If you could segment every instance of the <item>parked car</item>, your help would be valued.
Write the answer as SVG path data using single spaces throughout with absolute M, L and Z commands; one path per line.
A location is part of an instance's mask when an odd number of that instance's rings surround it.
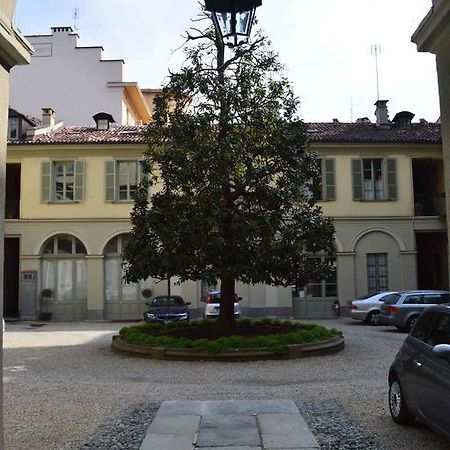
M 211 291 L 208 295 L 205 302 L 204 318 L 216 318 L 219 316 L 220 308 L 220 291 Z M 241 315 L 241 307 L 239 302 L 243 299 L 235 293 L 234 296 L 234 316 L 238 319 Z
M 382 292 L 380 293 L 370 294 L 363 297 L 358 298 L 352 301 L 350 307 L 350 318 L 357 320 L 361 320 L 368 324 L 375 325 L 380 324 L 379 320 L 381 311 L 381 307 L 385 300 L 391 295 L 396 294 L 396 292 Z
M 189 321 L 190 315 L 189 316 L 188 306 L 192 303 L 188 302 L 185 302 L 181 296 L 170 296 L 164 295 L 155 297 L 151 302 L 145 303 L 148 307 L 148 311 L 144 312 L 144 321 L 148 323 L 155 322 L 164 323 L 170 321 Z
M 413 327 L 422 311 L 431 306 L 439 304 L 450 303 L 450 293 L 447 291 L 425 290 L 415 291 L 403 291 L 393 295 L 388 299 L 386 299 L 381 309 L 380 322 L 386 325 L 393 325 L 402 330 L 410 331 Z
M 398 353 L 389 371 L 389 407 L 392 419 L 397 423 L 404 425 L 411 424 L 416 417 L 450 440 L 450 305 L 442 305 L 428 308 L 420 317 Z

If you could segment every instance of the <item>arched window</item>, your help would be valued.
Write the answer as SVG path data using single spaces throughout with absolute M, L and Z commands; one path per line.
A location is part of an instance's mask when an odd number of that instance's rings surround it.
M 105 261 L 105 298 L 107 302 L 126 301 L 136 301 L 139 294 L 137 284 L 128 284 L 123 281 L 123 276 L 122 259 L 121 255 L 128 238 L 127 233 L 113 238 L 106 244 L 104 251 Z
M 72 235 L 65 234 L 61 234 L 48 239 L 41 248 L 42 288 L 51 289 L 54 293 L 53 297 L 56 303 L 86 303 L 87 299 L 87 288 L 86 265 L 85 257 L 87 253 L 85 246 L 81 241 Z M 65 319 L 70 319 L 70 317 L 65 317 Z

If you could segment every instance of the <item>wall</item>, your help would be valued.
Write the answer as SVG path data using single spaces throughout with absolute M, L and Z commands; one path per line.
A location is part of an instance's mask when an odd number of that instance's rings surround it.
M 101 60 L 102 54 L 101 47 L 85 48 L 81 47 L 77 48 L 78 36 L 67 31 L 53 31 L 52 35 L 44 36 L 31 36 L 27 38 L 35 46 L 37 51 L 28 67 L 15 67 L 11 73 L 11 91 L 10 102 L 12 107 L 23 113 L 40 117 L 42 107 L 51 107 L 56 111 L 57 119 L 65 121 L 65 125 L 93 125 L 92 116 L 97 113 L 103 111 L 112 114 L 118 123 L 122 123 L 122 102 L 123 88 L 108 88 L 107 82 L 119 82 L 123 80 L 123 61 L 115 61 Z
M 21 219 L 78 218 L 92 219 L 99 218 L 128 218 L 132 207 L 132 203 L 111 203 L 105 202 L 105 161 L 116 158 L 127 159 L 140 159 L 146 148 L 146 145 L 120 146 L 104 146 L 98 145 L 94 147 L 88 145 L 76 146 L 64 146 L 64 151 L 62 159 L 61 147 L 55 145 L 51 146 L 30 146 L 26 147 L 11 146 L 8 152 L 8 162 L 14 162 L 21 163 L 22 192 L 21 199 Z M 41 163 L 50 159 L 57 160 L 81 159 L 86 161 L 85 174 L 85 183 L 84 202 L 65 204 L 51 203 L 41 203 L 40 193 L 41 179 Z

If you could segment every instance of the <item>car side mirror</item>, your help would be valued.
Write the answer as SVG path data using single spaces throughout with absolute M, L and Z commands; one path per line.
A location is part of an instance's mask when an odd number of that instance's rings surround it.
M 191 302 L 185 302 L 185 305 L 189 306 L 190 304 L 191 306 Z
M 434 356 L 440 359 L 442 359 L 446 360 L 450 363 L 450 345 L 445 344 L 442 344 L 434 346 L 432 351 Z

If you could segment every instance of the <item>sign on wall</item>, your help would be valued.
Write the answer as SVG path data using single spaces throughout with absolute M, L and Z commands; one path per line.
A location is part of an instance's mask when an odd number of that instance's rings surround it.
M 52 43 L 36 43 L 32 45 L 35 51 L 33 55 L 31 56 L 36 57 L 47 57 L 52 56 Z

